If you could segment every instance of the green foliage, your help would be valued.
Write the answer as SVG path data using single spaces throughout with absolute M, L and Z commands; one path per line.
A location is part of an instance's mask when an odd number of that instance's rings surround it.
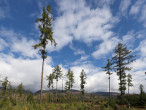
M 37 20 L 35 21 L 39 23 L 38 27 L 41 33 L 40 38 L 40 43 L 37 44 L 33 46 L 35 49 L 40 48 L 39 52 L 40 51 L 42 55 L 43 60 L 44 59 L 47 58 L 46 45 L 48 44 L 48 40 L 50 40 L 52 45 L 53 43 L 55 47 L 57 44 L 54 39 L 53 36 L 52 25 L 52 21 L 53 19 L 51 9 L 49 5 L 48 4 L 47 8 L 44 7 L 43 9 L 42 18 L 37 19 Z
M 86 77 L 87 79 L 86 74 L 84 70 L 82 70 L 80 76 L 81 84 L 80 85 L 81 89 L 79 90 L 81 90 L 81 94 L 84 94 L 84 90 L 86 82 Z
M 132 82 L 132 78 L 131 74 L 128 74 L 127 77 L 128 86 L 130 87 L 133 86 Z
M 109 72 L 112 70 L 112 66 L 111 68 L 112 65 L 110 61 L 110 59 L 108 59 L 108 62 L 106 66 L 102 68 L 104 68 L 104 72 L 105 70 L 107 75 L 108 73 L 109 77 L 109 106 L 110 104 L 110 75 L 113 73 Z
M 62 76 L 62 72 L 60 67 L 59 66 L 59 65 L 55 67 L 52 74 L 54 79 L 56 79 L 56 103 L 58 99 L 57 98 L 57 85 L 58 81 Z
M 10 82 L 9 82 L 8 86 L 9 92 L 9 96 L 11 96 L 13 91 L 13 88 Z
M 55 67 L 52 74 L 54 78 L 54 80 L 55 78 L 57 82 L 58 81 L 60 77 L 61 79 L 62 75 L 62 72 L 60 67 L 59 66 L 59 65 Z
M 34 103 L 34 98 L 32 94 L 31 93 L 27 95 L 27 102 L 32 103 Z
M 2 80 L 2 93 L 5 97 L 7 95 L 7 91 L 9 82 L 7 77 L 6 76 L 3 82 Z
M 17 93 L 18 91 L 20 98 L 22 96 L 24 88 L 23 84 L 22 83 L 18 85 L 17 88 Z
M 127 49 L 128 48 L 124 45 L 120 43 L 119 43 L 114 50 L 114 55 L 112 59 L 114 66 L 115 71 L 116 69 L 117 74 L 119 77 L 120 82 L 119 85 L 119 90 L 121 93 L 121 99 L 125 98 L 124 97 L 125 92 L 126 88 L 126 78 L 125 80 L 126 76 L 126 71 L 130 71 L 132 69 L 126 65 L 128 65 L 134 61 L 136 60 L 134 58 L 136 57 L 133 55 L 131 55 L 132 51 Z
M 11 102 L 8 98 L 8 97 L 5 96 L 0 102 L 0 109 L 6 108 L 11 106 Z
M 70 89 L 72 89 L 74 82 L 75 84 L 74 79 L 74 75 L 73 71 L 72 71 L 69 69 L 66 75 L 66 76 L 68 80 L 66 82 L 66 86 L 65 87 L 66 91 L 70 91 Z
M 112 69 L 111 65 L 112 67 L 112 65 L 110 61 L 110 59 L 108 59 L 108 62 L 106 66 L 104 68 L 103 66 L 104 72 L 105 70 L 107 75 L 108 73 L 109 77 L 112 73 L 110 72 Z
M 13 106 L 14 106 L 18 103 L 17 102 L 16 98 L 15 98 L 11 96 L 12 97 L 9 97 L 10 100 Z
M 134 85 L 132 83 L 132 78 L 131 74 L 128 74 L 127 77 L 128 89 L 128 95 L 129 93 L 129 88 Z
M 146 95 L 143 89 L 144 88 L 142 84 L 141 83 L 139 88 L 140 90 L 140 101 L 139 102 L 141 106 L 142 106 L 146 105 L 145 101 L 146 103 Z
M 53 73 L 48 76 L 46 76 L 48 81 L 49 81 L 47 87 L 50 89 L 51 86 L 53 90 L 53 84 L 54 74 Z

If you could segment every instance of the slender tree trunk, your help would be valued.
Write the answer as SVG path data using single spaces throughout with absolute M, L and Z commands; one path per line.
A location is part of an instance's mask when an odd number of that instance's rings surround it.
M 49 103 L 51 103 L 51 99 L 50 88 L 49 89 Z
M 70 103 L 72 103 L 72 90 L 70 90 Z
M 84 103 L 84 93 L 82 97 L 83 97 L 82 101 L 83 99 L 83 105 Z
M 56 81 L 56 104 L 57 102 L 57 82 L 59 81 Z
M 128 87 L 128 98 L 129 96 L 129 85 Z
M 52 89 L 52 104 L 53 102 L 53 87 Z
M 62 80 L 62 94 L 63 92 L 63 78 Z
M 109 104 L 108 107 L 110 104 L 110 74 L 109 77 Z M 110 106 L 109 109 L 110 110 Z
M 44 64 L 44 59 L 43 57 L 42 68 L 41 81 L 41 88 L 40 101 L 40 106 L 42 103 L 42 94 L 43 82 L 43 76 Z

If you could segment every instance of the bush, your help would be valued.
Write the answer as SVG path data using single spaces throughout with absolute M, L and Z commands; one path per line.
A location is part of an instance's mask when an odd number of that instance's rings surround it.
M 6 108 L 11 106 L 11 101 L 7 98 L 9 97 L 4 97 L 0 102 L 0 108 Z

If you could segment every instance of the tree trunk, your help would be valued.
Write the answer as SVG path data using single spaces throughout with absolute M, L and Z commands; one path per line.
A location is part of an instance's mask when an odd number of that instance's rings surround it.
M 42 68 L 41 81 L 41 87 L 40 100 L 40 106 L 42 103 L 42 94 L 43 82 L 43 76 L 44 64 L 44 59 L 43 57 Z
M 53 91 L 53 87 L 52 90 L 52 104 L 53 102 L 53 94 L 54 96 Z
M 129 85 L 128 87 L 128 97 L 129 95 Z
M 110 74 L 109 77 L 109 104 L 108 107 L 110 104 Z M 110 110 L 110 106 L 109 109 Z
M 57 80 L 56 82 L 56 104 L 57 102 Z
M 49 103 L 51 103 L 51 99 L 50 88 L 49 89 Z

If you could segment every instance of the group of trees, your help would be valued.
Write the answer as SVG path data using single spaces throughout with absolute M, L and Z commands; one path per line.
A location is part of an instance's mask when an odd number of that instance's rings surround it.
M 74 74 L 72 70 L 70 68 L 64 76 L 61 70 L 61 67 L 57 66 L 53 69 L 53 72 L 49 74 L 51 75 L 47 76 L 46 76 L 48 81 L 48 85 L 47 85 L 49 89 L 49 91 L 51 87 L 53 91 L 53 83 L 55 78 L 56 82 L 56 103 L 57 101 L 57 86 L 58 80 L 62 78 L 66 78 L 65 86 L 65 90 L 68 95 L 69 93 L 70 99 L 71 102 L 72 90 L 73 84 L 75 83 L 74 76 Z M 87 79 L 86 74 L 84 70 L 82 70 L 80 76 L 81 83 L 80 84 L 81 90 L 80 88 L 82 96 L 82 102 L 83 100 L 84 94 L 84 90 L 86 82 L 86 77 Z
M 126 73 L 132 69 L 133 68 L 129 67 L 129 64 L 136 60 L 135 57 L 135 55 L 132 55 L 132 51 L 127 49 L 127 48 L 124 44 L 120 43 L 118 43 L 118 44 L 114 50 L 114 55 L 111 60 L 109 58 L 107 64 L 104 68 L 104 69 L 109 76 L 109 101 L 110 99 L 110 78 L 114 70 L 116 72 L 118 76 L 120 81 L 119 84 L 119 88 L 121 101 L 123 101 L 125 95 L 126 85 L 126 80 L 128 83 L 128 95 L 129 93 L 129 87 L 134 85 L 130 82 L 132 82 L 132 78 L 131 74 L 126 75 Z M 42 17 L 36 20 L 36 22 L 40 22 L 39 23 L 38 27 L 41 33 L 40 38 L 40 42 L 32 47 L 36 48 L 35 49 L 39 48 L 41 50 L 39 50 L 41 54 L 43 60 L 42 65 L 41 85 L 40 104 L 42 103 L 42 93 L 43 79 L 44 61 L 47 57 L 47 54 L 46 47 L 49 41 L 55 46 L 57 45 L 57 44 L 54 38 L 53 38 L 52 23 L 53 18 L 50 6 L 49 5 L 45 8 L 44 6 L 43 10 Z M 62 72 L 60 67 L 58 66 L 56 66 L 52 74 L 51 74 L 46 78 L 49 80 L 48 87 L 53 89 L 53 79 L 56 79 L 56 100 L 57 98 L 57 85 L 58 79 L 62 77 Z M 66 76 L 68 79 L 65 84 L 66 84 L 65 88 L 68 92 L 69 91 L 72 89 L 74 81 L 74 78 L 73 71 L 69 70 L 68 71 L 66 75 Z M 84 93 L 84 87 L 86 76 L 84 72 L 85 71 L 82 71 L 80 77 L 82 79 L 81 82 L 81 91 L 83 95 Z M 127 76 L 127 81 L 126 79 Z
M 11 85 L 11 83 L 8 79 L 8 77 L 5 77 L 4 79 L 0 81 L 0 82 L 2 86 L 2 91 L 1 92 L 2 96 L 7 97 L 8 96 L 12 96 L 13 95 L 14 96 L 17 92 L 19 95 L 19 97 L 21 97 L 23 93 L 24 87 L 22 83 L 21 83 L 16 87 Z
M 111 60 L 111 62 L 109 58 L 108 61 L 108 62 L 106 66 L 102 68 L 104 68 L 104 72 L 105 70 L 107 75 L 108 73 L 109 77 L 109 102 L 110 100 L 110 75 L 113 74 L 111 73 L 115 71 L 117 73 L 117 77 L 118 76 L 120 81 L 119 84 L 120 97 L 121 103 L 123 103 L 125 95 L 126 87 L 126 82 L 128 86 L 128 96 L 129 94 L 129 87 L 133 86 L 132 82 L 132 78 L 131 74 L 126 75 L 126 72 L 130 71 L 133 68 L 129 67 L 129 64 L 135 61 L 136 59 L 135 60 L 135 55 L 132 55 L 132 51 L 127 49 L 127 48 L 124 44 L 120 43 L 117 43 L 119 44 L 115 47 L 114 51 L 114 55 Z M 126 78 L 127 76 L 127 80 Z

